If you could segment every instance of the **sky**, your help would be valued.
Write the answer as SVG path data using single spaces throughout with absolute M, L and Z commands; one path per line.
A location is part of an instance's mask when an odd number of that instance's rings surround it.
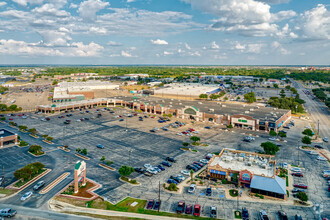
M 324 0 L 82 0 L 0 0 L 0 64 L 5 65 L 22 64 L 105 65 L 164 65 L 313 65 L 330 65 L 330 0 Z

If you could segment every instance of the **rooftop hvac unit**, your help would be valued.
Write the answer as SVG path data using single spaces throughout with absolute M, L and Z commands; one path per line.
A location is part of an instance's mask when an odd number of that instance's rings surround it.
M 173 101 L 173 99 L 170 100 Z
M 226 107 L 226 105 L 222 105 L 222 107 Z
M 169 105 L 169 107 L 172 107 L 172 105 Z
M 246 114 L 250 113 L 248 112 L 250 111 L 245 111 Z
M 198 102 L 198 104 L 204 104 L 202 102 Z
M 209 109 L 209 111 L 214 112 L 214 109 Z
M 169 103 L 172 104 L 172 102 Z
M 254 109 L 250 109 L 250 111 L 254 111 Z
M 277 108 L 274 108 L 274 110 L 277 110 Z
M 252 166 L 252 163 L 250 162 L 247 163 L 248 166 Z
M 182 105 L 182 103 L 179 103 L 179 105 Z
M 244 107 L 247 105 L 243 104 L 243 108 Z
M 266 169 L 266 164 L 264 163 L 260 166 L 264 169 Z

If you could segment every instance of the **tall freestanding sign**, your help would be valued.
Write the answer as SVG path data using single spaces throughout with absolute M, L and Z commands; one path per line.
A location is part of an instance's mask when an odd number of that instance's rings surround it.
M 74 175 L 74 193 L 77 193 L 79 190 L 79 183 L 82 182 L 82 185 L 85 186 L 86 184 L 86 163 L 83 161 L 78 161 L 75 166 Z

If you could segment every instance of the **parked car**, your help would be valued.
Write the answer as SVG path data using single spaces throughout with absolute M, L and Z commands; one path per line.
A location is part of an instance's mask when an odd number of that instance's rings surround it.
M 290 128 L 289 126 L 283 126 L 283 128 L 287 129 L 291 129 Z
M 249 220 L 249 215 L 248 211 L 244 206 L 242 209 L 242 220 Z
M 188 190 L 188 193 L 194 193 L 196 189 L 196 185 L 195 184 L 191 184 Z
M 24 201 L 31 197 L 33 194 L 33 192 L 32 191 L 28 191 L 28 192 L 24 194 L 21 198 L 21 201 Z
M 303 173 L 292 173 L 292 176 L 303 177 Z
M 185 201 L 179 201 L 177 207 L 176 212 L 179 213 L 183 213 L 185 209 Z
M 292 186 L 299 188 L 306 189 L 309 187 L 307 185 L 300 183 L 299 184 L 295 184 Z
M 134 171 L 138 173 L 144 173 L 145 171 L 146 170 L 141 167 L 137 167 L 133 169 L 135 170 Z
M 167 161 L 163 161 L 162 164 L 163 165 L 169 167 L 171 167 L 173 165 Z
M 192 205 L 191 204 L 187 204 L 186 207 L 185 213 L 187 214 L 191 214 L 192 212 Z
M 167 161 L 175 163 L 177 161 L 172 157 L 167 157 L 166 159 Z
M 301 172 L 302 171 L 301 168 L 295 167 L 290 169 L 292 170 L 290 171 L 295 172 Z
M 162 165 L 158 165 L 157 168 L 158 168 L 162 171 L 166 170 L 165 169 Z
M 207 126 L 206 125 L 205 129 L 211 129 L 211 127 Z
M 38 190 L 45 185 L 45 182 L 43 181 L 39 181 L 33 188 L 35 191 Z
M 299 215 L 296 214 L 295 216 L 295 220 L 303 220 L 303 218 Z
M 198 204 L 195 204 L 194 207 L 193 215 L 196 216 L 200 216 L 201 208 L 202 207 Z
M 211 196 L 212 192 L 212 191 L 211 187 L 210 187 L 206 189 L 206 196 Z
M 324 137 L 323 140 L 324 142 L 328 142 L 328 138 L 326 137 Z
M 305 192 L 305 190 L 297 188 L 294 188 L 292 191 L 292 193 Z
M 210 209 L 210 217 L 213 218 L 217 218 L 217 208 L 215 206 L 211 206 Z
M 125 120 L 123 119 L 119 119 L 120 122 Z
M 260 211 L 258 216 L 259 220 L 269 220 L 267 213 L 263 210 Z
M 153 167 L 153 170 L 157 171 L 157 173 L 160 173 L 162 170 L 161 169 L 157 167 Z
M 104 146 L 100 144 L 96 145 L 97 148 L 104 149 Z
M 152 209 L 154 204 L 154 200 L 148 200 L 146 208 L 148 209 Z
M 315 159 L 323 161 L 327 161 L 327 159 L 326 158 L 321 156 L 317 156 L 317 158 Z
M 190 173 L 186 170 L 181 170 L 180 174 L 181 172 L 183 175 L 190 176 Z
M 276 138 L 272 137 L 270 138 L 269 139 L 269 140 L 274 141 L 276 141 Z
M 320 145 L 314 145 L 315 148 L 323 149 L 324 148 Z
M 146 170 L 147 171 L 143 173 L 144 175 L 150 177 L 154 175 Z
M 154 174 L 152 175 L 158 174 L 158 171 L 153 168 L 148 168 L 147 170 L 148 172 Z
M 160 208 L 161 202 L 162 201 L 156 201 L 153 208 L 154 210 L 158 210 Z
M 172 176 L 171 174 L 170 179 L 172 179 L 176 181 L 176 182 L 181 183 L 182 181 L 183 180 L 179 178 L 176 176 Z
M 153 167 L 149 164 L 144 164 L 144 167 L 148 169 L 148 168 L 152 168 Z
M 9 208 L 4 208 L 6 209 L 0 209 L 0 217 L 5 217 L 10 218 L 16 215 L 17 213 L 17 211 Z
M 169 184 L 173 183 L 177 185 L 179 183 L 175 180 L 170 178 L 171 179 L 168 179 L 167 183 Z
M 288 220 L 288 216 L 287 215 L 284 211 L 280 210 L 281 211 L 278 211 L 279 218 L 282 220 Z

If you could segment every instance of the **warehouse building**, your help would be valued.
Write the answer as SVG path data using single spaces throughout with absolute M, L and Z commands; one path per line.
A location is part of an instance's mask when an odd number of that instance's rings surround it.
M 235 182 L 237 181 L 238 186 L 250 188 L 252 194 L 258 194 L 273 198 L 286 199 L 286 181 L 276 175 L 276 162 L 271 155 L 260 154 L 249 152 L 230 149 L 224 148 L 219 155 L 215 155 L 210 160 L 208 164 L 206 175 L 211 178 L 224 179 Z

